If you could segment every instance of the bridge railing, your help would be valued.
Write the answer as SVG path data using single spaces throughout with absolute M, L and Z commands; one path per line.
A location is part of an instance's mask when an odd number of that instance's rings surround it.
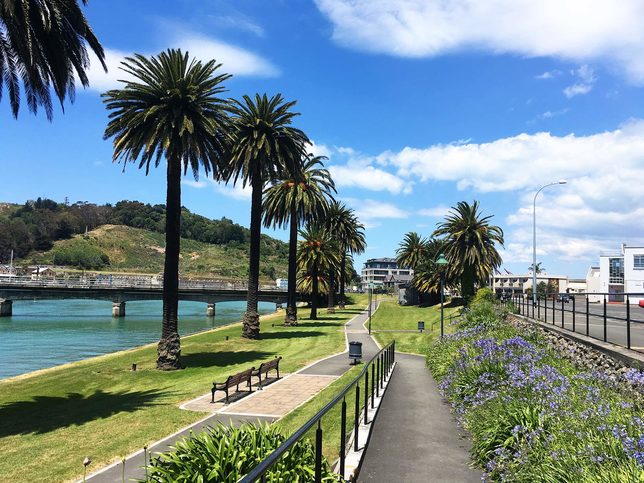
M 44 278 L 34 278 L 26 276 L 10 276 L 0 277 L 0 286 L 10 286 L 18 288 L 48 287 L 57 288 L 126 288 L 149 289 L 160 289 L 164 286 L 162 279 L 155 277 L 133 277 L 117 275 L 104 275 L 89 277 L 80 275 L 74 276 Z M 248 282 L 236 281 L 181 279 L 178 288 L 186 290 L 247 290 Z M 271 284 L 261 284 L 260 291 L 285 291 L 275 285 Z

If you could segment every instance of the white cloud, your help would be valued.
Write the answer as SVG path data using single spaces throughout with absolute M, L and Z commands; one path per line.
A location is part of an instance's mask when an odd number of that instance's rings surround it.
M 318 144 L 313 141 L 311 141 L 308 151 L 315 156 L 324 156 L 328 158 L 332 155 L 332 149 L 323 144 Z
M 546 71 L 539 75 L 535 76 L 536 79 L 543 80 L 548 80 L 560 75 L 562 73 L 558 70 L 554 70 L 550 71 Z
M 238 13 L 233 14 L 235 15 L 223 15 L 219 16 L 213 15 L 209 16 L 212 24 L 217 26 L 217 28 L 229 28 L 248 32 L 262 38 L 265 36 L 265 32 L 263 28 L 248 17 Z
M 364 165 L 355 163 L 351 163 L 346 165 L 333 165 L 328 168 L 334 180 L 337 187 L 353 187 L 376 191 L 388 191 L 394 194 L 403 193 L 410 193 L 412 189 L 412 185 L 410 181 L 406 181 L 395 175 L 382 169 L 369 165 Z
M 597 79 L 594 69 L 587 65 L 583 65 L 577 69 L 572 71 L 572 74 L 578 78 L 577 82 L 567 87 L 563 91 L 564 95 L 569 98 L 579 95 L 585 95 L 591 91 Z
M 204 188 L 210 185 L 210 183 L 205 181 L 200 180 L 196 181 L 193 179 L 182 179 L 180 184 L 191 187 L 199 189 Z
M 553 57 L 583 63 L 600 60 L 618 66 L 631 81 L 644 84 L 644 58 L 640 54 L 644 48 L 644 38 L 641 34 L 641 26 L 644 22 L 644 3 L 640 0 L 623 0 L 616 2 L 601 0 L 498 0 L 493 2 L 476 0 L 445 0 L 437 3 L 424 0 L 316 0 L 317 7 L 333 22 L 333 39 L 340 44 L 362 50 L 406 57 L 430 57 L 467 49 L 477 49 L 497 54 L 508 53 L 531 57 Z
M 569 108 L 559 110 L 555 111 L 549 111 L 551 110 L 546 111 L 538 116 L 539 120 L 544 120 L 549 119 L 563 115 L 569 112 Z
M 168 44 L 175 48 L 189 51 L 190 55 L 204 61 L 214 59 L 223 65 L 217 70 L 222 73 L 227 73 L 239 76 L 273 77 L 281 75 L 279 69 L 270 62 L 256 54 L 242 48 L 212 38 L 186 31 L 176 30 L 168 40 Z M 97 58 L 92 57 L 88 76 L 90 83 L 89 89 L 101 92 L 123 86 L 119 80 L 132 78 L 120 69 L 122 60 L 133 53 L 115 49 L 105 48 L 105 59 L 108 69 L 106 74 Z M 157 55 L 162 49 L 157 52 L 136 52 L 145 55 Z
M 366 228 L 374 228 L 380 225 L 376 220 L 383 219 L 403 219 L 408 217 L 409 213 L 390 203 L 369 199 L 344 198 L 343 201 L 347 203 L 350 207 L 354 209 L 359 221 L 364 224 Z
M 209 186 L 213 188 L 214 191 L 224 196 L 238 200 L 247 201 L 251 201 L 252 190 L 250 186 L 242 187 L 242 183 L 238 182 L 236 185 L 230 184 L 227 185 L 209 178 L 204 178 L 204 179 L 197 181 L 190 179 L 183 179 L 182 184 L 189 187 L 197 189 L 201 189 Z
M 418 211 L 418 215 L 424 216 L 442 218 L 447 215 L 451 208 L 445 205 L 438 205 L 438 206 L 427 208 L 422 209 Z

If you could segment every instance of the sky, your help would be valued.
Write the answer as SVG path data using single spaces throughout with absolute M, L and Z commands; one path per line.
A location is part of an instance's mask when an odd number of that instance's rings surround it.
M 77 89 L 75 102 L 57 110 L 51 124 L 42 112 L 34 117 L 23 104 L 18 120 L 12 119 L 6 97 L 0 100 L 0 200 L 20 203 L 40 196 L 62 201 L 114 202 L 125 199 L 163 204 L 165 197 L 165 172 L 161 167 L 147 176 L 133 165 L 112 164 L 112 140 L 102 140 L 108 116 L 99 94 L 120 85 L 119 61 L 134 52 L 149 55 L 177 46 L 204 60 L 216 59 L 232 78 L 225 83 L 227 97 L 279 92 L 288 100 L 296 100 L 297 124 L 313 140 L 312 153 L 325 156 L 338 189 L 337 198 L 355 210 L 366 229 L 368 250 L 356 259 L 358 269 L 367 258 L 392 256 L 405 233 L 413 230 L 428 237 L 456 202 L 479 200 L 484 215 L 504 230 L 503 268 L 514 273 L 525 273 L 532 261 L 532 203 L 537 188 L 564 178 L 568 184 L 545 188 L 537 198 L 537 254 L 548 273 L 584 278 L 589 266 L 598 262 L 600 250 L 616 250 L 620 244 L 644 245 L 644 205 L 640 200 L 644 184 L 644 34 L 644 3 L 639 0 L 498 0 L 492 3 L 473 0 L 399 0 L 163 0 L 90 0 L 84 12 L 106 51 L 109 72 L 105 74 L 96 60 L 91 66 L 89 89 Z M 249 223 L 250 201 L 248 189 L 217 184 L 203 177 L 196 182 L 190 173 L 183 181 L 182 203 L 192 211 L 213 218 L 228 217 L 245 226 Z M 268 230 L 269 234 L 287 241 L 287 231 Z

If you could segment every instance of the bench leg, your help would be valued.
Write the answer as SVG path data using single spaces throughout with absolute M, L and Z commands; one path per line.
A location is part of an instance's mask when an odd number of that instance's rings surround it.
M 229 397 L 228 388 L 226 388 L 225 393 L 226 393 L 225 400 L 225 404 L 229 404 Z
M 258 386 L 258 390 L 262 390 L 263 389 L 262 386 L 261 372 L 258 376 L 258 381 L 259 379 Z
M 212 389 L 211 392 L 212 394 L 211 403 L 215 403 L 214 402 L 215 389 Z
M 279 367 L 276 368 L 277 374 L 277 379 L 281 378 L 280 377 L 279 372 Z

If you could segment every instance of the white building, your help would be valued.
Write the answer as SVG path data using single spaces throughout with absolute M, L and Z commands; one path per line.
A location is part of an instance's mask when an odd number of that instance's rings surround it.
M 492 289 L 496 294 L 507 293 L 524 294 L 528 289 L 532 290 L 533 280 L 533 275 L 530 273 L 521 275 L 513 274 L 495 274 L 492 280 Z M 550 275 L 540 272 L 537 276 L 537 286 L 542 282 L 554 286 L 554 291 L 558 293 L 564 293 L 568 291 L 568 276 Z
M 283 279 L 279 278 L 275 280 L 277 288 L 278 288 L 282 290 L 287 290 L 288 288 L 288 279 Z
M 376 287 L 385 286 L 394 287 L 409 282 L 413 276 L 414 272 L 412 269 L 399 267 L 395 259 L 391 258 L 379 258 L 377 259 L 368 259 L 365 263 L 361 273 L 361 289 L 365 291 L 368 289 L 370 283 L 373 283 Z
M 599 275 L 599 285 L 592 292 L 599 294 L 592 297 L 590 301 L 603 302 L 604 298 L 609 302 L 625 302 L 625 294 L 629 294 L 629 303 L 638 304 L 640 300 L 644 299 L 644 246 L 630 246 L 622 244 L 619 251 L 608 251 L 600 252 Z

